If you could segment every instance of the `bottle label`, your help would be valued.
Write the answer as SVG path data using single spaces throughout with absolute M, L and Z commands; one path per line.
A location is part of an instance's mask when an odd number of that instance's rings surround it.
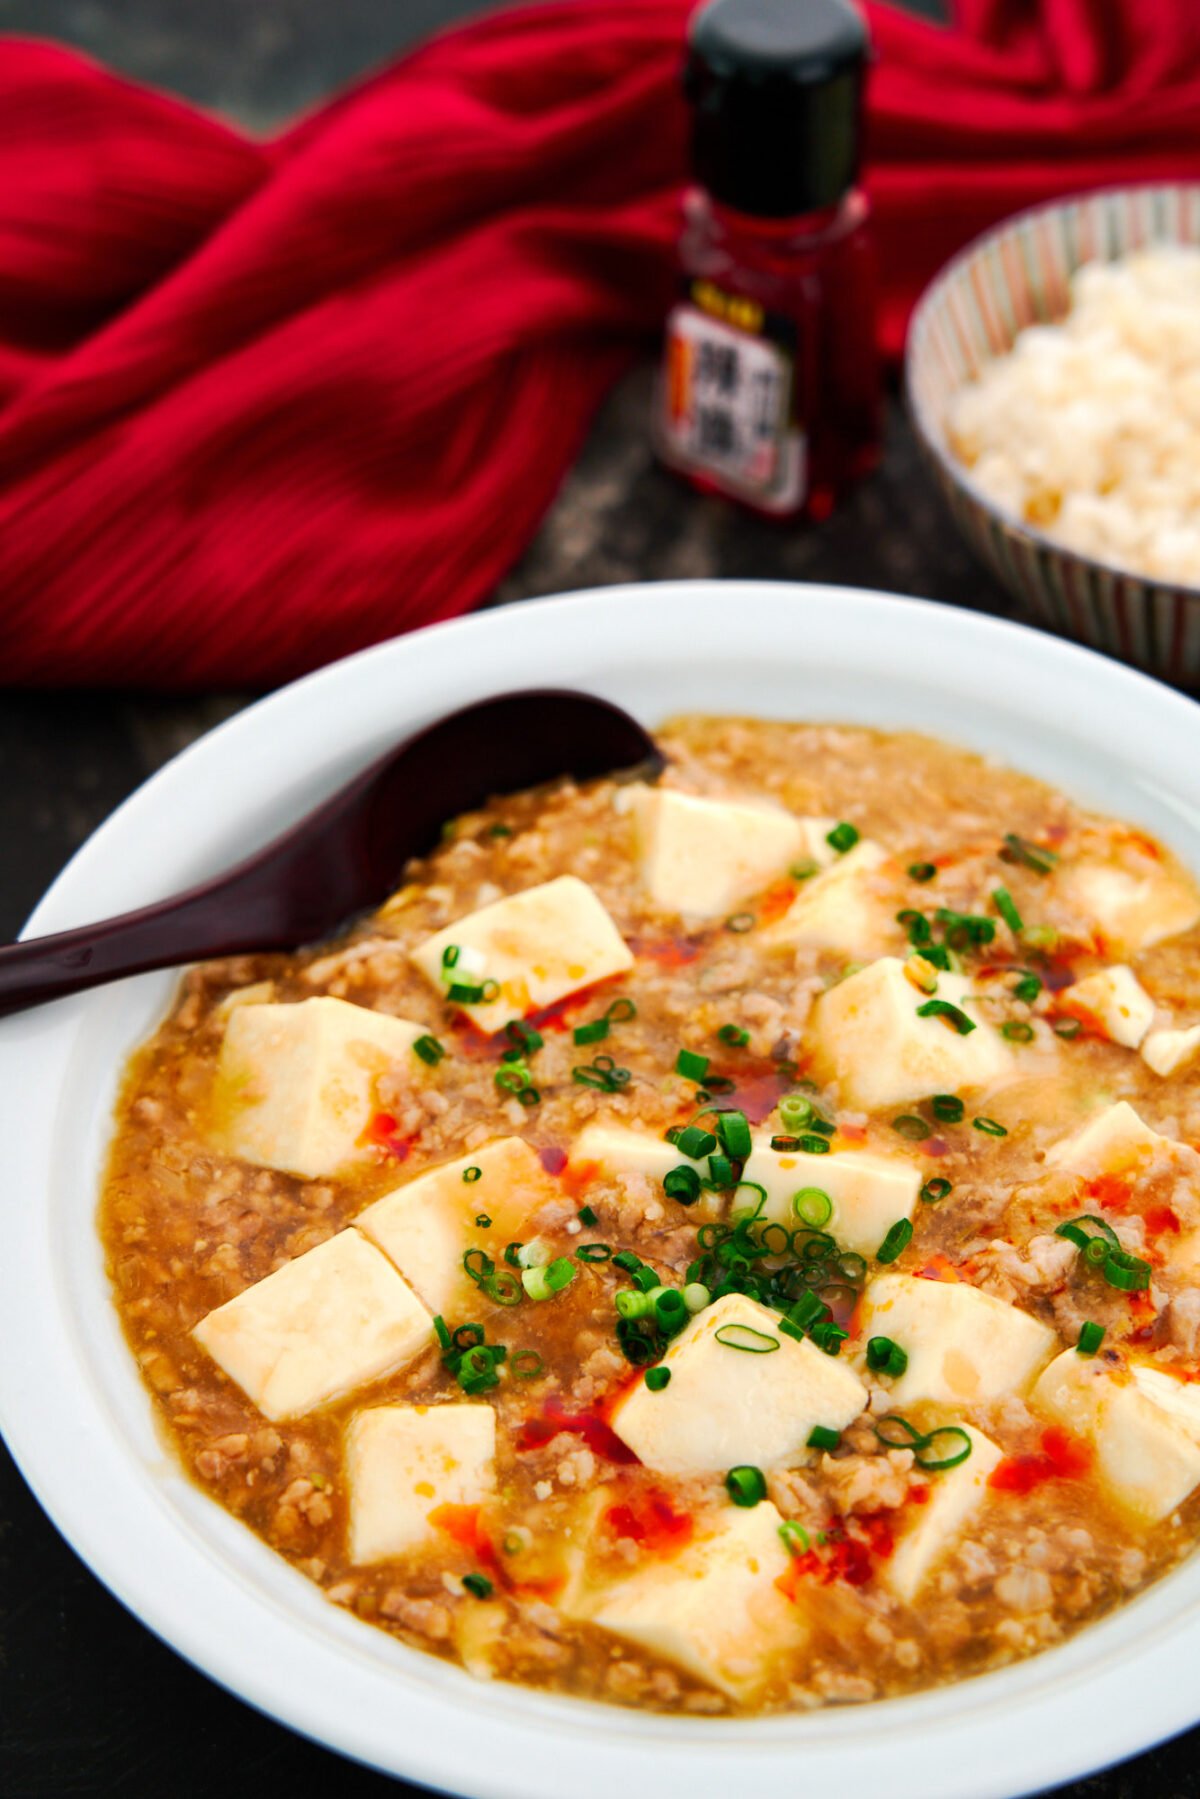
M 772 510 L 791 511 L 803 501 L 806 481 L 805 440 L 796 420 L 796 334 L 794 322 L 768 313 L 754 300 L 725 293 L 708 281 L 693 281 L 668 317 L 662 427 L 669 456 L 685 465 L 710 472 L 725 487 Z

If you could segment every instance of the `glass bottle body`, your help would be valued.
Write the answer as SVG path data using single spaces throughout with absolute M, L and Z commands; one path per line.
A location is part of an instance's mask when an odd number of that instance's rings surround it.
M 877 463 L 879 453 L 880 393 L 875 334 L 876 281 L 866 196 L 854 188 L 834 207 L 796 219 L 771 220 L 734 213 L 697 187 L 686 195 L 680 249 L 682 292 L 668 319 L 665 360 L 656 407 L 656 441 L 662 459 L 702 491 L 721 492 L 768 516 L 825 518 L 848 486 Z

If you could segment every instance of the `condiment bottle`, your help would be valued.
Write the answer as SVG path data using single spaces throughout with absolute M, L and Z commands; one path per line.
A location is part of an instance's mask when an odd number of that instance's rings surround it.
M 825 518 L 840 492 L 878 459 L 880 392 L 874 332 L 875 280 L 867 199 L 858 184 L 863 86 L 869 39 L 861 17 L 847 0 L 711 0 L 692 17 L 683 83 L 692 111 L 693 185 L 685 196 L 680 252 L 682 294 L 668 318 L 664 367 L 656 402 L 655 438 L 661 457 L 702 490 L 721 492 L 767 515 Z

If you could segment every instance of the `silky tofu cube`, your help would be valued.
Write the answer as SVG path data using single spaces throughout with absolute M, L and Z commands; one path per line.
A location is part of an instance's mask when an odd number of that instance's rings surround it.
M 1132 1049 L 1138 1048 L 1152 1025 L 1155 1013 L 1155 1003 L 1142 987 L 1131 969 L 1125 965 L 1112 965 L 1080 980 L 1058 997 L 1060 1008 L 1117 1044 Z
M 495 1416 L 490 1405 L 475 1403 L 449 1403 L 432 1406 L 397 1405 L 376 1407 L 356 1413 L 346 1435 L 346 1467 L 349 1495 L 348 1546 L 351 1563 L 363 1565 L 391 1559 L 438 1538 L 437 1510 L 446 1506 L 479 1506 L 494 1488 Z
M 645 891 L 658 909 L 699 919 L 726 915 L 743 899 L 761 890 L 799 859 L 815 859 L 806 823 L 769 801 L 702 798 L 659 787 L 636 786 L 620 796 L 634 817 L 641 879 Z M 830 859 L 835 853 L 820 839 L 821 847 Z
M 894 907 L 873 888 L 872 875 L 886 860 L 885 852 L 870 840 L 862 840 L 834 864 L 805 883 L 785 914 L 760 934 L 765 944 L 809 945 L 839 950 L 859 957 L 877 954 L 900 935 L 894 921 Z
M 1142 1524 L 1156 1523 L 1173 1512 L 1200 1482 L 1200 1444 L 1190 1413 L 1185 1426 L 1177 1410 L 1164 1403 L 1152 1384 L 1148 1391 L 1130 1370 L 1115 1371 L 1096 1357 L 1082 1357 L 1073 1348 L 1058 1356 L 1040 1376 L 1029 1401 L 1035 1409 L 1091 1443 L 1096 1454 L 1095 1474 L 1113 1502 Z
M 681 1166 L 690 1167 L 703 1177 L 707 1172 L 707 1163 L 683 1156 L 676 1147 L 661 1137 L 615 1125 L 596 1124 L 587 1126 L 574 1141 L 569 1153 L 569 1167 L 574 1174 L 581 1175 L 590 1168 L 609 1175 L 640 1174 L 659 1182 L 672 1170 Z
M 955 1404 L 979 1403 L 1024 1392 L 1053 1353 L 1058 1341 L 1055 1332 L 1022 1310 L 964 1283 L 935 1281 L 892 1272 L 876 1276 L 866 1289 L 860 1340 L 877 1335 L 890 1337 L 908 1354 L 907 1370 L 892 1385 L 892 1399 L 899 1406 L 925 1399 Z
M 307 1178 L 326 1177 L 368 1152 L 361 1140 L 375 1110 L 378 1078 L 398 1067 L 418 1080 L 423 1067 L 411 1048 L 424 1029 L 420 1025 L 335 998 L 319 997 L 292 1004 L 247 1004 L 229 1013 L 219 1059 L 213 1105 L 220 1135 L 230 1153 L 243 1160 Z
M 723 1471 L 742 1463 L 771 1469 L 801 1456 L 814 1425 L 841 1430 L 857 1417 L 866 1404 L 867 1392 L 857 1375 L 843 1362 L 781 1332 L 779 1315 L 744 1296 L 731 1293 L 699 1312 L 670 1344 L 661 1363 L 670 1373 L 669 1385 L 654 1393 L 639 1380 L 611 1417 L 612 1428 L 648 1468 L 667 1474 L 686 1475 Z
M 767 1195 L 763 1216 L 792 1230 L 803 1222 L 793 1207 L 794 1196 L 804 1188 L 815 1188 L 828 1195 L 834 1209 L 825 1227 L 844 1248 L 866 1256 L 874 1255 L 893 1223 L 912 1216 L 922 1181 L 922 1171 L 907 1158 L 854 1149 L 837 1150 L 826 1155 L 771 1150 L 768 1138 L 755 1137 L 751 1154 L 744 1166 L 743 1180 L 762 1186 Z
M 960 1424 L 971 1442 L 971 1454 L 955 1467 L 929 1475 L 927 1502 L 905 1507 L 905 1523 L 892 1556 L 880 1564 L 880 1579 L 898 1599 L 910 1604 L 947 1554 L 951 1551 L 986 1498 L 989 1477 L 1003 1456 L 998 1446 L 977 1429 Z
M 384 1252 L 433 1311 L 456 1321 L 477 1305 L 478 1288 L 464 1270 L 463 1257 L 473 1246 L 482 1249 L 499 1265 L 506 1245 L 520 1235 L 529 1217 L 558 1191 L 533 1149 L 519 1137 L 494 1140 L 481 1149 L 435 1167 L 388 1192 L 356 1216 L 354 1225 Z M 469 1169 L 479 1169 L 478 1179 L 463 1178 Z M 477 1216 L 491 1219 L 488 1226 L 475 1226 Z
M 513 1020 L 552 1005 L 576 991 L 631 968 L 633 956 L 595 892 L 581 879 L 568 875 L 495 901 L 428 938 L 412 953 L 411 960 L 439 994 L 447 994 L 456 972 L 469 974 L 466 985 L 479 986 L 493 980 L 500 991 L 491 1000 L 462 1004 L 460 1008 L 480 1030 L 492 1035 Z M 442 958 L 451 945 L 460 949 L 461 961 L 448 970 Z
M 301 1416 L 330 1400 L 392 1372 L 414 1359 L 433 1340 L 431 1315 L 386 1258 L 354 1229 L 348 1229 L 300 1256 L 206 1315 L 191 1334 L 269 1420 L 276 1421 Z
M 1147 1126 L 1129 1102 L 1121 1100 L 1105 1107 L 1075 1131 L 1051 1146 L 1046 1155 L 1047 1164 L 1065 1168 L 1086 1177 L 1129 1174 L 1147 1165 L 1161 1150 L 1170 1146 L 1171 1141 Z
M 918 1016 L 918 1008 L 929 999 L 907 979 L 901 959 L 889 956 L 878 959 L 828 990 L 815 1005 L 808 1037 L 818 1079 L 836 1081 L 844 1103 L 872 1110 L 938 1092 L 953 1092 L 999 1081 L 1013 1072 L 1013 1057 L 998 1032 L 973 1009 L 970 985 L 964 976 L 940 972 L 935 996 L 963 1010 L 976 1026 L 964 1036 L 942 1016 Z
M 1102 947 L 1109 951 L 1131 955 L 1188 929 L 1200 919 L 1200 893 L 1190 879 L 1149 853 L 1136 853 L 1130 848 L 1127 861 L 1118 863 L 1089 858 L 1065 865 L 1057 877 L 1058 888 L 1073 910 L 1094 924 Z
M 738 1701 L 747 1702 L 767 1684 L 782 1658 L 802 1644 L 808 1632 L 799 1612 L 787 1602 L 775 1583 L 787 1572 L 789 1557 L 778 1533 L 782 1519 L 773 1504 L 765 1500 L 752 1509 L 722 1509 L 683 1550 L 669 1557 L 657 1557 L 601 1593 L 586 1615 L 592 1624 L 682 1670 L 688 1675 Z
M 1141 1043 L 1140 1052 L 1147 1065 L 1161 1077 L 1166 1078 L 1190 1063 L 1200 1051 L 1200 1025 L 1180 1030 L 1171 1029 L 1151 1030 Z

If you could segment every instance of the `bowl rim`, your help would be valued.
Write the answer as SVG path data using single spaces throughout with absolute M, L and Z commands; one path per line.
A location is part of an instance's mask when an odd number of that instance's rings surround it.
M 1027 541 L 1049 557 L 1076 562 L 1116 582 L 1200 602 L 1200 584 L 1173 581 L 1147 574 L 1084 552 L 1055 538 L 987 495 L 977 484 L 970 470 L 953 455 L 945 440 L 945 433 L 918 392 L 914 371 L 921 352 L 929 314 L 950 283 L 994 243 L 1027 222 L 1060 213 L 1072 205 L 1132 195 L 1159 193 L 1190 193 L 1200 198 L 1200 181 L 1161 181 L 1111 185 L 1060 196 L 1015 212 L 977 234 L 941 267 L 919 296 L 908 323 L 903 354 L 903 390 L 906 407 L 921 446 L 948 484 L 964 492 L 976 509 L 990 516 L 1011 536 Z
M 257 1708 L 360 1761 L 472 1799 L 560 1799 L 567 1755 L 576 1799 L 610 1799 L 614 1781 L 644 1779 L 648 1763 L 691 1799 L 722 1799 L 748 1782 L 795 1777 L 796 1762 L 852 1799 L 888 1789 L 895 1799 L 961 1799 L 969 1766 L 973 1799 L 1011 1799 L 1136 1752 L 1196 1721 L 1200 1705 L 1185 1672 L 1200 1643 L 1200 1557 L 1064 1644 L 1010 1667 L 904 1698 L 751 1722 L 658 1716 L 481 1682 L 348 1617 L 155 1452 L 130 1438 L 130 1417 L 144 1435 L 150 1405 L 116 1321 L 93 1228 L 84 1247 L 62 1236 L 62 1166 L 94 1217 L 96 1164 L 108 1132 L 81 1155 L 79 1096 L 96 1047 L 138 1019 L 138 1037 L 160 1017 L 172 980 L 150 975 L 0 1022 L 0 1166 L 8 1241 L 0 1265 L 0 1421 L 21 1471 L 68 1541 L 124 1604 L 188 1660 Z M 1200 777 L 1180 748 L 1195 739 L 1193 703 L 1135 670 L 1025 626 L 902 596 L 826 585 L 705 580 L 601 589 L 505 607 L 380 644 L 277 691 L 208 733 L 139 788 L 84 845 L 48 892 L 25 930 L 56 929 L 192 871 L 187 856 L 213 854 L 231 806 L 245 835 L 261 827 L 254 786 L 265 783 L 277 828 L 369 756 L 456 700 L 529 684 L 530 658 L 576 662 L 592 691 L 638 690 L 649 657 L 654 699 L 633 705 L 655 723 L 702 686 L 723 696 L 729 687 L 732 614 L 738 618 L 737 653 L 760 715 L 797 717 L 796 685 L 811 679 L 811 717 L 850 717 L 844 696 L 872 687 L 863 722 L 893 723 L 889 709 L 983 750 L 1025 727 L 1042 733 L 1047 758 L 1063 744 L 1081 787 L 1092 757 L 1106 795 L 1113 765 L 1151 809 L 1165 783 L 1173 829 L 1186 835 L 1200 864 Z M 80 1304 L 98 1286 L 106 1338 L 91 1340 Z M 117 1345 L 121 1393 L 103 1388 L 96 1369 Z M 1117 763 L 1111 722 L 1123 710 L 1132 730 Z M 111 1106 L 112 1080 L 104 1076 L 99 1101 Z M 294 785 L 297 757 L 309 784 Z

